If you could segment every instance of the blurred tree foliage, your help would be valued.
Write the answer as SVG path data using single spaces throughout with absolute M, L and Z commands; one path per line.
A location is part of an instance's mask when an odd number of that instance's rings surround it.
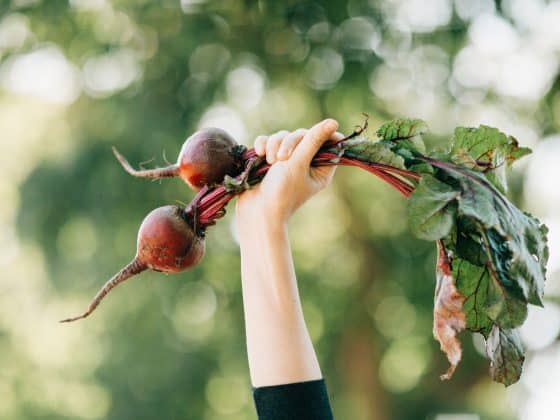
M 208 233 L 206 259 L 194 270 L 173 276 L 148 273 L 116 289 L 92 318 L 74 325 L 55 326 L 56 320 L 80 311 L 99 286 L 134 255 L 136 230 L 144 215 L 157 206 L 191 199 L 193 194 L 178 180 L 153 183 L 128 177 L 112 156 L 110 146 L 115 145 L 134 163 L 156 157 L 149 165 L 163 165 L 163 151 L 173 161 L 184 139 L 201 125 L 220 125 L 249 145 L 257 134 L 308 126 L 328 115 L 339 119 L 347 133 L 369 112 L 372 126 L 397 114 L 426 118 L 435 131 L 431 144 L 438 144 L 456 123 L 465 123 L 456 104 L 473 97 L 475 106 L 502 104 L 499 91 L 454 86 L 449 75 L 455 55 L 466 44 L 469 19 L 460 16 L 457 2 L 439 1 L 443 22 L 427 20 L 425 28 L 413 19 L 408 27 L 393 18 L 398 1 L 249 1 L 15 0 L 2 2 L 2 16 L 24 24 L 27 34 L 17 46 L 1 50 L 4 64 L 18 55 L 43 50 L 69 67 L 62 104 L 34 144 L 36 159 L 21 181 L 16 229 L 24 242 L 40 245 L 48 279 L 33 315 L 49 318 L 34 327 L 33 317 L 26 317 L 25 340 L 14 331 L 19 320 L 4 313 L 0 336 L 0 389 L 12 389 L 3 411 L 7 418 L 212 419 L 254 419 L 245 349 L 238 252 L 230 214 Z M 333 186 L 309 203 L 291 223 L 293 248 L 305 312 L 338 419 L 433 419 L 440 413 L 475 413 L 486 419 L 508 419 L 513 415 L 504 404 L 504 391 L 487 378 L 487 363 L 466 336 L 464 360 L 451 382 L 439 382 L 447 363 L 432 337 L 431 318 L 434 281 L 434 244 L 414 240 L 406 227 L 403 199 L 379 181 L 357 170 L 340 168 Z M 553 109 L 558 83 L 541 100 L 530 106 L 522 100 L 507 104 L 508 117 L 530 109 L 532 121 L 539 121 L 539 134 L 557 129 Z M 48 85 L 52 68 L 47 60 L 37 60 L 32 76 Z M 28 128 L 33 131 L 38 117 L 26 107 Z M 477 2 L 501 13 L 500 4 Z M 64 357 L 52 358 L 61 346 Z

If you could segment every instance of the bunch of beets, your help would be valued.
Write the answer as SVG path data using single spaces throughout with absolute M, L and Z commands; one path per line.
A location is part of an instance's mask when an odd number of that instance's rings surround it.
M 371 139 L 363 135 L 367 122 L 342 140 L 326 142 L 313 159 L 312 166 L 335 165 L 354 166 L 365 170 L 386 182 L 407 198 L 407 213 L 411 233 L 422 239 L 436 241 L 437 253 L 433 332 L 451 365 L 441 379 L 450 379 L 463 354 L 457 334 L 465 329 L 484 335 L 491 373 L 493 379 L 506 385 L 516 382 L 520 377 L 525 353 L 517 329 L 526 321 L 528 304 L 542 306 L 548 252 L 546 227 L 530 214 L 521 211 L 507 199 L 506 168 L 517 159 L 529 153 L 529 149 L 520 147 L 515 139 L 492 127 L 456 128 L 447 150 L 427 151 L 422 136 L 427 130 L 426 123 L 416 119 L 397 119 L 384 124 L 377 130 L 377 139 Z M 135 258 L 103 286 L 82 315 L 60 321 L 69 322 L 88 317 L 112 288 L 135 275 L 148 269 L 168 273 L 181 272 L 196 265 L 204 255 L 206 229 L 224 216 L 227 203 L 233 198 L 261 181 L 271 166 L 253 150 L 239 144 L 222 129 L 211 128 L 198 131 L 186 140 L 180 152 L 177 163 L 163 168 L 136 171 L 115 148 L 114 153 L 126 171 L 133 176 L 153 179 L 181 177 L 197 194 L 186 207 L 171 205 L 158 208 L 147 215 L 139 228 Z

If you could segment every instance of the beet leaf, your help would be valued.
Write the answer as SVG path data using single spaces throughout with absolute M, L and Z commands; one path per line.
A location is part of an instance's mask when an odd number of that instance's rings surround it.
M 530 153 L 530 149 L 519 147 L 517 140 L 492 127 L 456 128 L 448 151 L 427 155 L 422 135 L 428 130 L 423 120 L 393 120 L 381 126 L 377 132 L 378 139 L 354 138 L 337 145 L 343 156 L 371 164 L 379 163 L 420 175 L 406 178 L 415 185 L 409 189 L 407 211 L 410 229 L 417 238 L 438 241 L 438 256 L 436 268 L 436 289 L 434 301 L 434 335 L 449 359 L 450 367 L 443 379 L 450 378 L 461 358 L 461 346 L 455 335 L 464 329 L 482 334 L 486 341 L 486 348 L 490 363 L 490 372 L 493 379 L 506 385 L 516 382 L 521 374 L 524 354 L 517 330 L 527 318 L 527 304 L 542 306 L 548 252 L 546 235 L 548 229 L 534 217 L 518 209 L 507 197 L 506 169 L 515 160 Z

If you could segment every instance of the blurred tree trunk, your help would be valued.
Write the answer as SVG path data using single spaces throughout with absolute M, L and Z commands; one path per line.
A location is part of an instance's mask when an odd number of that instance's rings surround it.
M 352 204 L 347 184 L 349 180 L 345 176 L 337 178 L 333 185 L 341 203 L 352 216 L 347 235 L 353 249 L 353 253 L 359 256 L 360 267 L 355 292 L 355 303 L 350 306 L 349 311 L 346 315 L 347 325 L 337 350 L 338 369 L 341 373 L 342 385 L 346 391 L 351 393 L 366 404 L 360 405 L 366 411 L 360 414 L 360 419 L 369 420 L 382 420 L 389 419 L 387 403 L 387 394 L 379 382 L 379 370 L 380 352 L 377 344 L 378 336 L 367 310 L 367 306 L 371 305 L 370 292 L 374 279 L 379 278 L 379 268 L 382 264 L 377 254 L 367 241 L 367 234 L 363 231 L 369 222 L 365 217 L 357 212 Z

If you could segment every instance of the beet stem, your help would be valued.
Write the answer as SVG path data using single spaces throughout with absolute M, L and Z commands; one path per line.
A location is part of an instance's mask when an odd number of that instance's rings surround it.
M 363 114 L 365 118 L 363 126 L 357 125 L 355 127 L 354 131 L 350 134 L 343 138 L 339 140 L 334 142 L 334 146 L 340 144 L 345 141 L 349 140 L 356 137 L 364 132 L 368 127 L 369 118 L 369 114 L 365 113 L 363 113 Z
M 142 170 L 137 170 L 133 168 L 125 157 L 121 154 L 118 151 L 114 146 L 112 149 L 115 156 L 127 173 L 133 176 L 137 177 L 157 179 L 166 178 L 171 178 L 179 176 L 179 168 L 177 164 L 173 164 L 166 167 L 150 169 Z
M 135 257 L 130 263 L 123 268 L 109 280 L 105 284 L 99 291 L 90 303 L 86 312 L 79 316 L 58 321 L 62 323 L 72 322 L 77 320 L 86 318 L 88 316 L 93 312 L 103 299 L 114 287 L 149 268 Z
M 406 181 L 418 181 L 422 175 L 406 170 L 375 162 L 368 162 L 348 157 L 325 150 L 362 133 L 367 126 L 367 118 L 364 126 L 357 129 L 351 134 L 338 142 L 325 143 L 324 148 L 318 152 L 312 162 L 312 166 L 342 165 L 359 167 L 369 172 L 388 183 L 406 197 L 411 194 L 415 187 Z M 198 226 L 205 227 L 214 224 L 216 219 L 224 216 L 225 212 L 224 208 L 231 199 L 239 193 L 229 192 L 221 185 L 214 188 L 199 192 L 189 206 L 190 212 L 196 219 L 194 223 Z M 237 177 L 239 180 L 243 176 L 251 175 L 246 181 L 248 185 L 256 185 L 269 170 L 270 165 L 264 162 L 249 162 L 253 165 L 247 165 L 246 171 Z M 247 162 L 259 158 L 252 147 L 243 152 L 243 159 Z M 251 166 L 256 164 L 256 168 Z
M 184 215 L 190 215 L 190 219 L 192 223 L 192 229 L 198 233 L 198 225 L 199 219 L 198 215 L 201 209 L 199 204 L 201 200 L 205 195 L 208 191 L 210 187 L 208 185 L 204 185 L 204 187 L 197 193 L 193 199 L 189 204 L 184 210 Z
M 203 225 L 207 223 L 208 221 L 212 221 L 216 219 L 215 214 L 219 212 L 234 196 L 233 194 L 227 194 L 214 203 L 209 207 L 199 214 L 199 222 Z
M 356 166 L 361 168 L 377 176 L 385 181 L 395 188 L 400 192 L 407 198 L 413 190 L 414 187 L 393 175 L 382 170 L 371 166 L 364 162 L 358 160 L 341 157 L 339 163 L 351 166 Z
M 211 206 L 212 204 L 217 199 L 221 198 L 226 192 L 225 187 L 223 186 L 219 186 L 210 191 L 209 191 L 202 197 L 201 198 L 199 204 L 199 210 L 204 210 L 208 205 L 209 202 Z

